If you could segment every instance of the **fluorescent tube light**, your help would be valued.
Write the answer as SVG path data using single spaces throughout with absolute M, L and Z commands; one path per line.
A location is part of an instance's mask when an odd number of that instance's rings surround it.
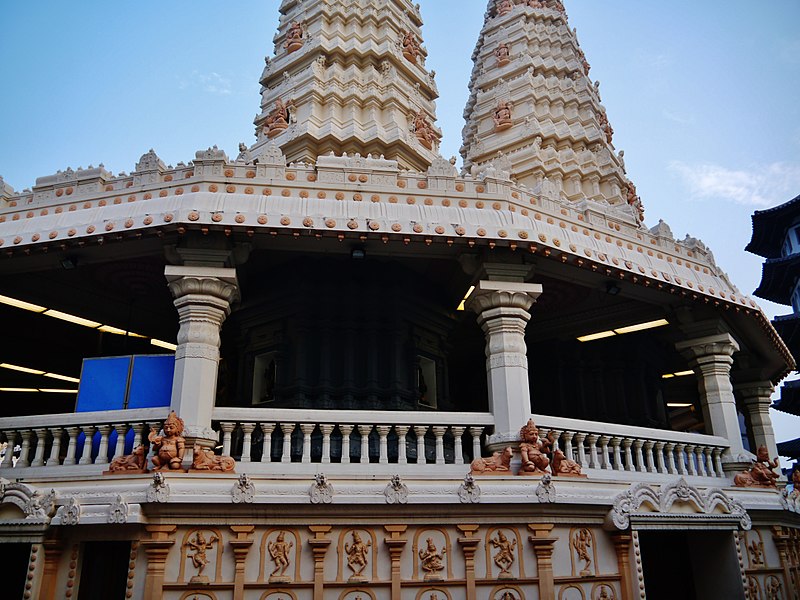
M 42 314 L 55 318 L 91 328 L 97 328 L 101 326 L 101 323 L 59 311 L 48 309 Z
M 625 334 L 639 331 L 659 327 L 664 326 L 669 324 L 667 320 L 663 319 L 658 320 L 652 321 L 638 324 L 615 329 L 614 328 L 614 332 L 618 334 Z
M 70 389 L 50 389 L 40 388 L 39 390 L 40 392 L 51 393 L 67 393 L 72 394 L 77 393 L 78 390 Z
M 75 383 L 79 383 L 80 379 L 68 376 L 47 372 L 49 373 L 43 373 L 44 376 L 50 378 L 71 382 Z
M 0 387 L 0 392 L 38 392 L 38 389 L 30 388 L 24 388 L 2 387 L 1 389 Z
M 674 373 L 674 376 L 677 377 L 690 376 L 695 374 L 696 373 L 692 370 L 686 370 L 688 371 L 683 371 Z
M 46 308 L 41 306 L 6 296 L 0 295 L 0 303 L 2 303 L 14 307 L 38 313 L 45 312 Z
M 151 339 L 150 341 L 151 345 L 167 349 L 174 351 L 177 349 L 177 345 L 167 342 L 156 339 Z
M 591 334 L 583 336 L 576 338 L 581 342 L 586 342 L 604 338 L 615 336 L 617 334 L 613 331 L 605 331 Z
M 675 375 L 673 374 L 664 374 L 663 376 L 662 374 L 662 379 L 670 379 L 675 377 Z
M 670 408 L 688 408 L 693 406 L 693 404 L 691 403 L 669 403 L 666 405 Z
M 38 375 L 42 375 L 46 372 L 39 370 L 6 363 L 0 363 L 0 368 L 3 368 L 17 371 L 27 373 Z
M 466 302 L 474 291 L 476 286 L 472 285 L 468 290 L 464 297 L 460 303 L 457 308 L 458 311 L 465 311 L 465 304 Z
M 106 325 L 102 325 L 96 329 L 100 331 L 113 334 L 122 335 L 126 335 L 127 331 L 112 326 Z

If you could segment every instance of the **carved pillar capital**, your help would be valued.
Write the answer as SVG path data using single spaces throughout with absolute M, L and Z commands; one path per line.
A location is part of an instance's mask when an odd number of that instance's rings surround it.
M 528 524 L 528 528 L 532 534 L 528 539 L 532 546 L 537 560 L 537 566 L 539 578 L 539 593 L 541 598 L 555 598 L 555 590 L 553 566 L 552 559 L 555 542 L 559 539 L 550 536 L 554 527 L 552 524 Z
M 332 530 L 332 526 L 326 525 L 309 525 L 309 531 L 315 536 L 307 541 L 312 550 L 314 561 L 314 591 L 313 596 L 314 600 L 323 600 L 324 592 L 324 560 L 329 547 L 332 542 L 328 536 Z
M 392 598 L 400 598 L 402 594 L 402 577 L 400 560 L 408 540 L 402 536 L 407 530 L 407 525 L 383 525 L 389 537 L 384 538 L 384 542 L 388 547 L 391 559 L 391 563 Z
M 463 535 L 458 538 L 458 542 L 461 547 L 464 556 L 466 571 L 466 600 L 476 600 L 475 567 L 475 554 L 481 541 L 475 534 L 481 526 L 474 524 L 461 524 L 456 526 Z
M 165 565 L 170 551 L 176 542 L 173 536 L 177 530 L 177 525 L 146 525 L 145 529 L 150 537 L 140 542 L 145 551 L 148 562 L 144 596 L 148 598 L 161 598 L 163 593 L 163 587 L 165 572 Z
M 691 361 L 701 361 L 701 364 L 707 364 L 711 362 L 717 362 L 728 363 L 732 362 L 732 355 L 739 350 L 739 345 L 729 333 L 706 336 L 683 341 L 676 344 L 676 349 L 684 356 Z

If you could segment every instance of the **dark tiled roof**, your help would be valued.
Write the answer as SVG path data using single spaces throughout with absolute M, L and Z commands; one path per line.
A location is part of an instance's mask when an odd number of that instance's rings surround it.
M 781 258 L 772 258 L 765 261 L 762 268 L 762 278 L 758 288 L 754 293 L 758 297 L 781 304 L 790 305 L 794 283 L 800 274 L 800 253 Z
M 781 388 L 781 397 L 771 406 L 776 410 L 790 414 L 800 416 L 800 380 L 794 380 L 785 383 Z
M 777 444 L 779 454 L 782 456 L 795 459 L 800 458 L 800 438 L 783 442 Z
M 765 258 L 775 258 L 780 256 L 786 230 L 792 223 L 795 217 L 800 216 L 800 195 L 781 205 L 768 209 L 755 212 L 752 216 L 752 225 L 753 231 L 751 240 L 745 249 L 750 252 Z
M 789 349 L 793 356 L 800 356 L 800 314 L 796 313 L 777 317 L 771 322 Z

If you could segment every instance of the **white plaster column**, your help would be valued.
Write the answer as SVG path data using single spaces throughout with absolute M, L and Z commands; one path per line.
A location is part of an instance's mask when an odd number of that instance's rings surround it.
M 676 347 L 689 361 L 689 365 L 696 373 L 706 427 L 709 429 L 708 433 L 726 438 L 730 444 L 730 448 L 723 458 L 723 462 L 731 463 L 744 461 L 749 462 L 743 446 L 737 411 L 730 374 L 733 361 L 733 354 L 739 350 L 738 344 L 730 334 L 725 333 L 679 342 Z
M 232 303 L 238 298 L 238 287 L 235 269 L 194 266 L 166 266 L 165 272 L 179 317 L 178 347 L 175 354 L 175 366 L 171 402 L 171 407 L 184 421 L 188 453 L 190 457 L 192 444 L 196 442 L 209 447 L 216 444 L 217 435 L 211 428 L 211 418 L 216 396 L 221 325 L 230 312 Z
M 751 449 L 755 454 L 759 446 L 766 446 L 769 452 L 770 459 L 778 456 L 778 451 L 769 412 L 774 385 L 769 381 L 754 381 L 756 382 L 739 383 L 735 385 L 735 390 L 747 412 L 748 424 L 755 446 Z
M 478 321 L 486 336 L 486 364 L 488 384 L 489 409 L 495 417 L 495 433 L 491 441 L 516 440 L 520 429 L 530 417 L 531 407 L 525 337 L 525 329 L 530 317 L 529 310 L 542 291 L 541 285 L 517 282 L 482 280 L 477 284 L 468 304 L 469 309 L 477 313 Z

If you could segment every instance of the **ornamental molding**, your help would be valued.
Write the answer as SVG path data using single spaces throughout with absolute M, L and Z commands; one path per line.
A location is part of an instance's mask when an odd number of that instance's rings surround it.
M 215 277 L 188 276 L 184 276 L 169 283 L 169 288 L 174 297 L 177 299 L 190 295 L 195 295 L 208 296 L 231 303 L 238 299 L 239 294 L 237 285 L 229 283 Z
M 458 490 L 458 494 L 461 504 L 479 503 L 481 496 L 481 490 L 475 479 L 471 473 L 467 473 Z
M 685 479 L 681 478 L 675 482 L 658 488 L 642 483 L 636 484 L 615 498 L 613 506 L 607 517 L 607 523 L 620 530 L 627 530 L 632 523 L 655 519 L 680 521 L 686 519 L 707 522 L 737 523 L 742 530 L 749 530 L 752 525 L 751 519 L 741 503 L 731 498 L 718 488 L 710 488 L 703 494 L 699 489 L 688 484 Z M 689 513 L 684 510 L 680 512 L 671 510 L 677 505 L 694 511 Z
M 384 490 L 384 494 L 387 504 L 405 504 L 408 502 L 409 490 L 406 484 L 403 483 L 399 475 L 394 475 Z
M 255 499 L 255 485 L 247 474 L 241 474 L 231 491 L 231 499 L 234 504 L 249 503 L 253 503 Z
M 12 504 L 21 510 L 25 515 L 25 521 L 49 522 L 55 511 L 56 492 L 52 489 L 45 493 L 35 487 L 1 478 L 0 479 L 0 504 Z
M 107 520 L 108 524 L 124 524 L 127 522 L 130 510 L 129 504 L 125 501 L 121 495 L 117 495 L 115 500 L 109 505 Z
M 333 487 L 328 481 L 326 476 L 320 473 L 315 476 L 315 481 L 309 490 L 310 500 L 312 504 L 328 504 L 332 503 L 333 496 L 334 492 Z
M 552 477 L 549 475 L 544 475 L 542 478 L 535 491 L 537 498 L 540 503 L 554 503 L 556 500 L 556 491 L 555 486 L 552 481 Z
M 81 506 L 75 497 L 70 499 L 68 504 L 58 508 L 57 517 L 60 517 L 61 524 L 67 526 L 75 526 L 80 522 L 81 514 Z
M 153 476 L 153 480 L 146 490 L 146 501 L 152 503 L 164 503 L 168 502 L 170 494 L 170 486 L 166 483 L 164 474 L 161 472 L 156 472 Z

